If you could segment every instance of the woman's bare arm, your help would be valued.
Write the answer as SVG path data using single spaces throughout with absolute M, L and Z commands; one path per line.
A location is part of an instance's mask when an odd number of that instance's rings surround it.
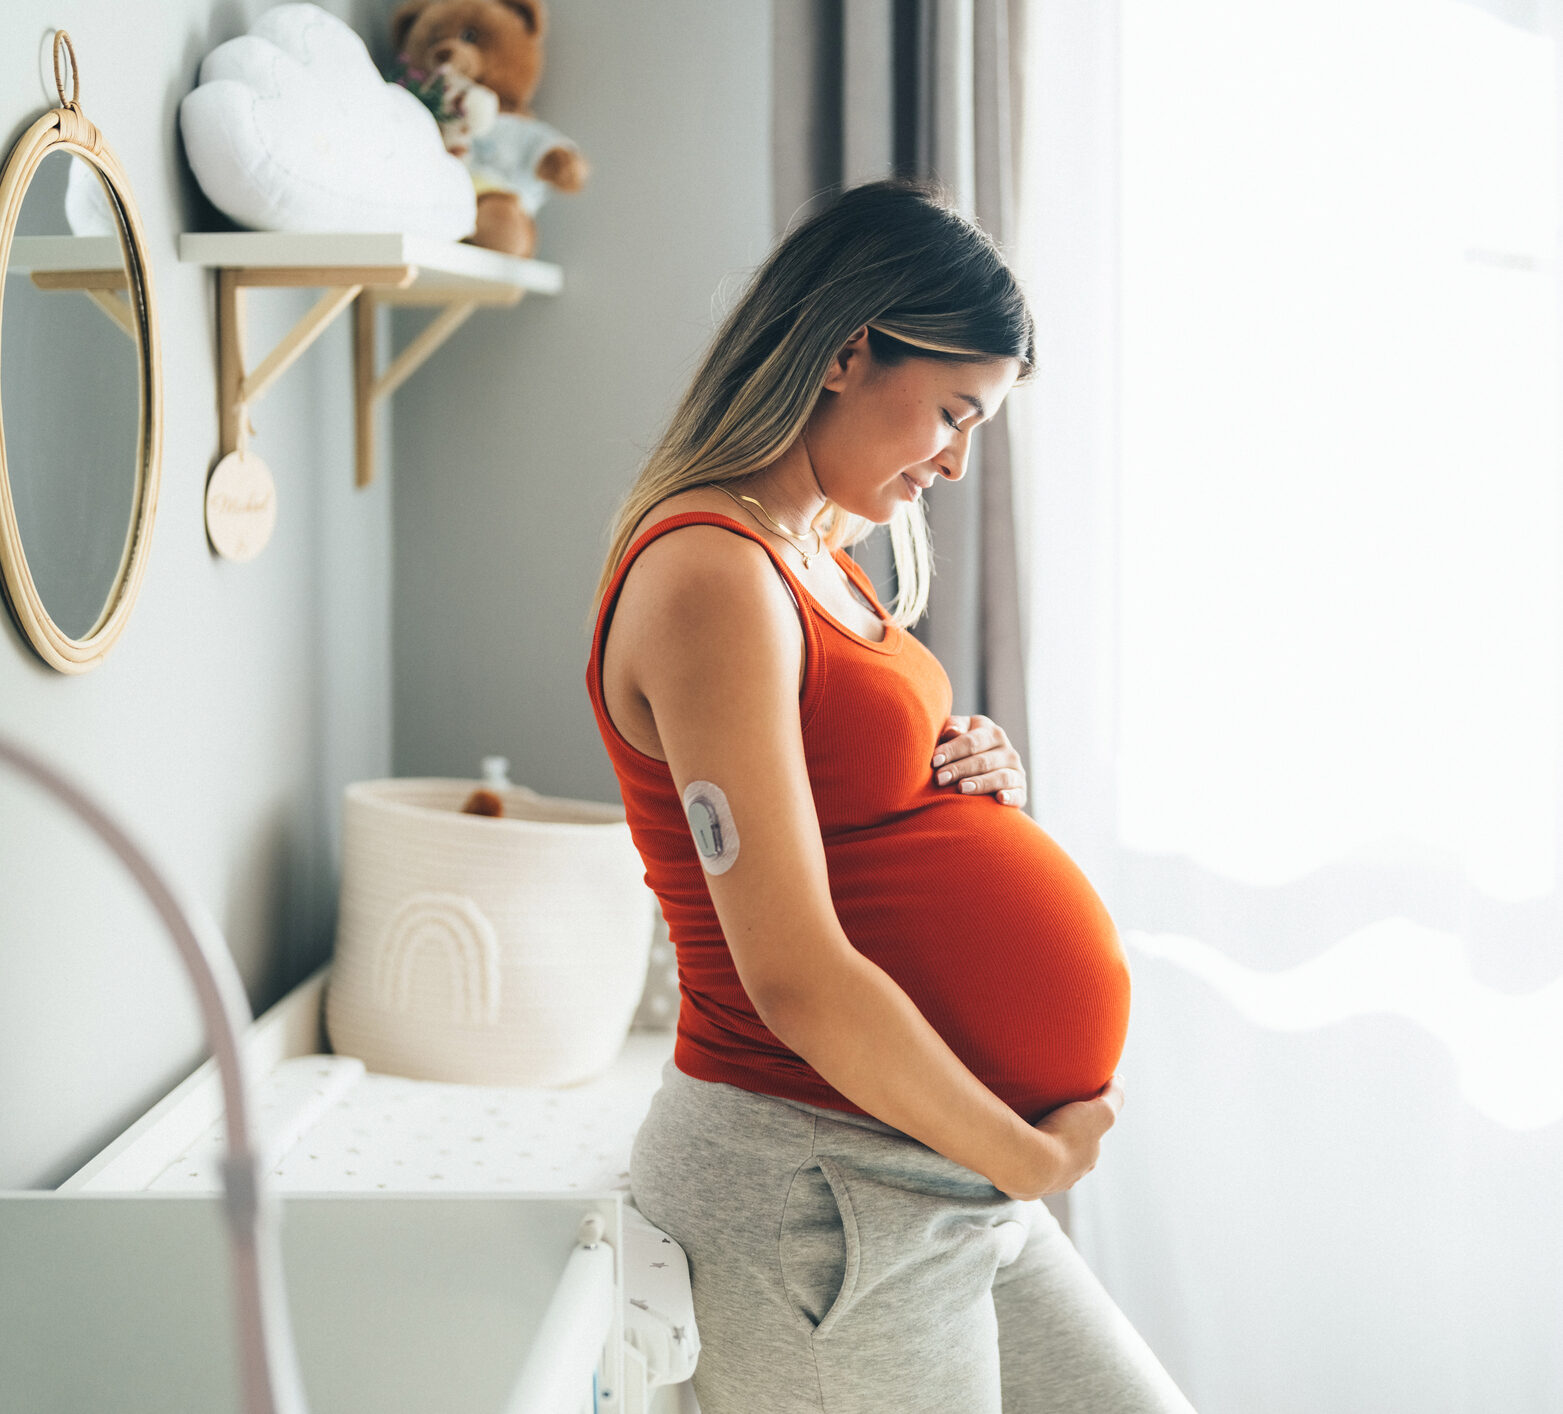
M 713 782 L 726 795 L 738 831 L 738 857 L 728 870 L 705 878 L 743 987 L 769 1029 L 853 1104 L 987 1178 L 1010 1196 L 1028 1198 L 1068 1187 L 1095 1162 L 1097 1142 L 1117 1111 L 1112 1095 L 1056 1110 L 1040 1128 L 1031 1126 L 970 1072 L 887 973 L 853 948 L 835 913 L 802 741 L 797 692 L 804 644 L 790 593 L 761 547 L 720 528 L 696 525 L 669 532 L 643 550 L 627 577 L 613 627 L 632 634 L 633 676 L 648 705 L 679 792 L 694 780 Z

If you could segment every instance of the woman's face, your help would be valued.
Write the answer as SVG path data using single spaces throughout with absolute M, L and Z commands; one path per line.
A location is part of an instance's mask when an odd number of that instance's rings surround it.
M 832 366 L 807 431 L 807 445 L 822 492 L 845 510 L 880 524 L 890 521 L 899 505 L 915 500 L 937 479 L 956 481 L 964 475 L 973 430 L 994 416 L 1019 375 L 1019 361 L 1009 357 L 974 363 L 913 357 L 894 367 L 873 362 L 865 328 L 858 331 Z

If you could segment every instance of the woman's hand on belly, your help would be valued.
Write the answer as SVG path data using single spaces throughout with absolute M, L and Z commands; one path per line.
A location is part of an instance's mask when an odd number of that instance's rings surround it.
M 1020 757 L 1000 726 L 981 714 L 967 717 L 950 716 L 942 727 L 931 765 L 936 773 L 936 784 L 949 786 L 962 793 L 996 793 L 1001 804 L 1023 807 L 1027 796 L 1025 772 Z
M 1086 1100 L 1067 1103 L 1050 1112 L 1032 1127 L 1049 1142 L 1050 1161 L 1043 1171 L 1018 1175 L 1004 1183 L 994 1182 L 1009 1197 L 1026 1201 L 1049 1194 L 1065 1191 L 1096 1166 L 1102 1137 L 1115 1122 L 1123 1102 L 1123 1088 L 1116 1074 L 1096 1097 Z

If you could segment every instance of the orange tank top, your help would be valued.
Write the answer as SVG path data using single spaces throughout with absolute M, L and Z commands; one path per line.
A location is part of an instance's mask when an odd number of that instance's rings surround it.
M 869 640 L 843 625 L 816 601 L 762 536 L 731 517 L 704 511 L 676 514 L 650 527 L 627 549 L 600 606 L 585 682 L 618 781 L 630 829 L 676 948 L 681 1000 L 674 1058 L 677 1069 L 695 1077 L 853 1113 L 865 1114 L 766 1028 L 747 997 L 727 947 L 670 768 L 625 741 L 607 713 L 601 682 L 602 653 L 617 596 L 634 558 L 656 537 L 690 524 L 717 525 L 754 540 L 768 552 L 797 604 L 805 638 L 805 667 L 799 707 L 804 748 L 836 913 L 850 943 L 891 975 L 970 1071 L 1030 1121 L 1061 1104 L 1093 1095 L 1111 1078 L 1122 1052 L 1128 1019 L 1129 974 L 1112 918 L 1081 870 L 1029 815 L 988 795 L 935 784 L 931 758 L 951 707 L 951 685 L 939 661 L 912 635 L 889 620 L 866 573 L 842 550 L 833 556 L 886 624 L 883 641 Z

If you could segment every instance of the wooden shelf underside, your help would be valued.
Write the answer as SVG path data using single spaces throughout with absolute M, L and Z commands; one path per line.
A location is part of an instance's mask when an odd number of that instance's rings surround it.
M 349 304 L 354 307 L 355 485 L 368 486 L 375 475 L 374 408 L 412 375 L 477 308 L 513 306 L 528 292 L 555 293 L 563 286 L 560 267 L 464 245 L 390 233 L 344 234 L 233 232 L 184 234 L 180 238 L 180 260 L 218 270 L 218 315 L 220 456 L 238 450 L 248 410 Z M 245 291 L 270 287 L 310 287 L 324 290 L 317 302 L 254 368 L 246 371 L 244 355 Z M 380 306 L 425 306 L 441 310 L 381 372 L 375 367 L 375 313 Z

